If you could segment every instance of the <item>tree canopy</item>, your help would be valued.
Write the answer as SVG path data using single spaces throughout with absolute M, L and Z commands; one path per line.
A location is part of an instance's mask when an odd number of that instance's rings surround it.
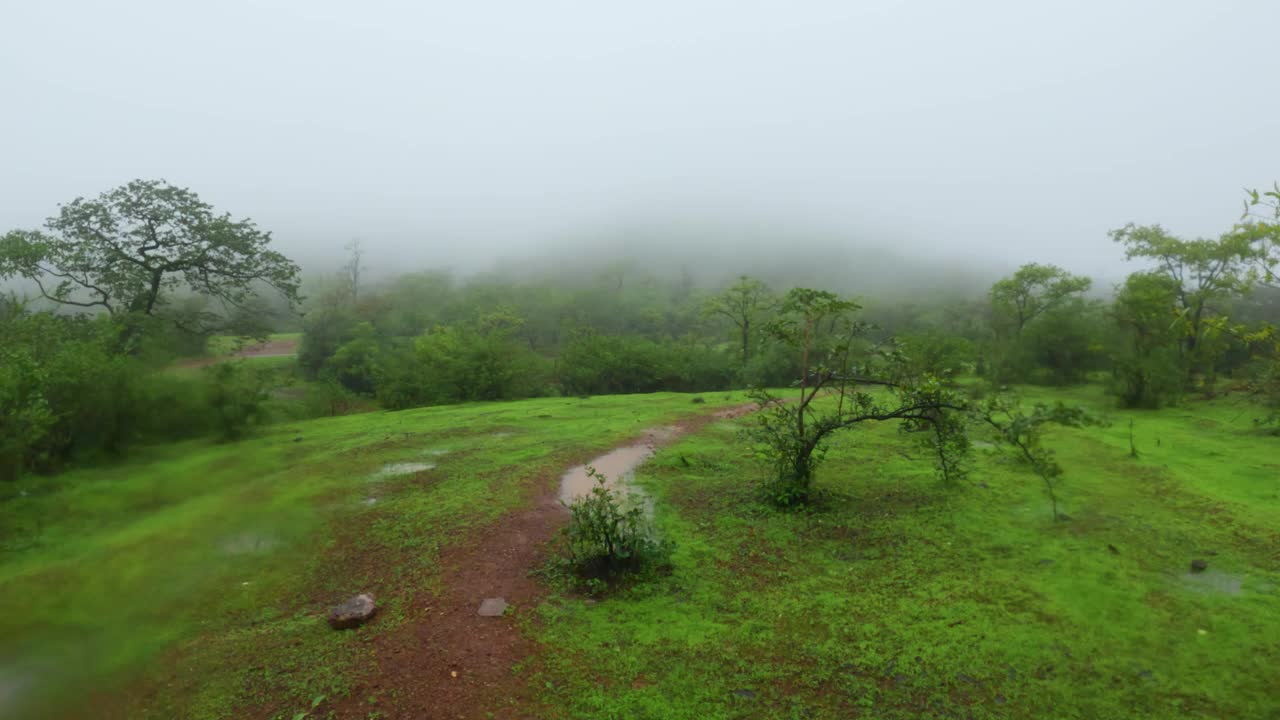
M 1015 336 L 1021 335 L 1027 324 L 1037 317 L 1060 306 L 1069 299 L 1087 291 L 1092 283 L 1088 277 L 1074 275 L 1054 265 L 1031 263 L 1022 266 L 1011 276 L 995 283 L 990 291 L 994 309 L 1010 322 Z
M 259 285 L 276 289 L 292 306 L 298 300 L 299 266 L 269 247 L 271 237 L 248 219 L 235 220 L 227 213 L 219 214 L 192 191 L 160 180 L 135 180 L 91 199 L 81 197 L 59 207 L 59 213 L 46 221 L 44 230 L 14 230 L 0 238 L 0 277 L 22 277 L 34 283 L 43 298 L 62 305 L 88 309 L 100 308 L 113 315 L 136 313 L 149 316 L 160 312 L 173 292 L 183 289 L 220 303 L 227 314 L 244 308 Z M 200 319 L 207 324 L 213 315 L 203 312 Z

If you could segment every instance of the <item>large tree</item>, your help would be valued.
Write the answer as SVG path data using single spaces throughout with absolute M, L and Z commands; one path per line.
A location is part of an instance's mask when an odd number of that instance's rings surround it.
M 269 248 L 270 236 L 248 219 L 234 220 L 228 213 L 219 214 L 192 191 L 161 181 L 136 180 L 91 199 L 81 197 L 59 207 L 59 213 L 46 221 L 45 230 L 14 230 L 0 238 L 0 277 L 22 277 L 34 283 L 42 297 L 57 304 L 87 309 L 100 308 L 114 315 L 138 314 L 149 316 L 161 313 L 171 295 L 184 289 L 221 304 L 224 318 L 243 308 L 262 286 L 276 289 L 292 306 L 298 299 L 299 267 L 283 255 Z M 216 314 L 203 312 L 199 320 L 207 327 Z
M 1011 328 L 1014 337 L 1020 337 L 1028 324 L 1036 318 L 1059 307 L 1087 291 L 1092 283 L 1088 277 L 1074 275 L 1054 265 L 1031 263 L 1022 266 L 1014 274 L 995 283 L 990 292 L 993 308 L 999 318 Z
M 1177 347 L 1180 340 L 1186 334 L 1185 321 L 1177 311 L 1178 284 L 1168 276 L 1157 272 L 1140 272 L 1131 274 L 1119 289 L 1110 310 L 1117 331 L 1113 347 L 1112 359 L 1116 393 L 1123 406 L 1155 408 L 1176 397 L 1181 390 L 1184 377 Z
M 1214 367 L 1214 346 L 1205 344 L 1206 336 L 1214 327 L 1213 319 L 1222 313 L 1222 303 L 1232 296 L 1248 290 L 1252 279 L 1248 265 L 1260 259 L 1258 240 L 1249 233 L 1232 230 L 1215 239 L 1200 238 L 1187 240 L 1172 235 L 1159 225 L 1141 226 L 1131 223 L 1110 233 L 1113 240 L 1125 247 L 1126 259 L 1140 258 L 1155 262 L 1155 267 L 1149 272 L 1164 276 L 1171 282 L 1176 303 L 1175 310 L 1185 329 L 1179 345 L 1186 368 L 1190 373 L 1201 372 L 1212 378 Z
M 758 322 L 776 305 L 776 301 L 767 284 L 760 280 L 745 275 L 739 277 L 736 282 L 708 300 L 705 310 L 707 314 L 723 316 L 729 320 L 738 330 L 741 351 L 741 360 L 744 366 L 750 359 L 750 346 L 753 330 Z

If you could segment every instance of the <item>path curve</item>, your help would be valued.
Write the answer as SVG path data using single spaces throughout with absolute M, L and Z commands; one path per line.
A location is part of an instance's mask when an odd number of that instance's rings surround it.
M 381 717 L 421 720 L 467 720 L 483 718 L 539 718 L 534 705 L 536 693 L 512 667 L 536 655 L 536 645 L 520 628 L 519 616 L 535 608 L 547 590 L 529 575 L 548 560 L 551 541 L 569 517 L 558 499 L 560 475 L 545 475 L 530 480 L 534 503 L 495 520 L 475 539 L 443 551 L 441 561 L 445 569 L 440 595 L 420 594 L 407 608 L 408 622 L 395 630 L 372 639 L 374 659 L 348 697 L 331 707 L 335 718 L 366 718 L 371 707 L 363 700 L 377 692 Z M 692 417 L 645 433 L 621 447 L 643 443 L 655 449 L 715 421 L 745 416 L 757 407 L 753 403 Z M 503 597 L 517 612 L 500 617 L 481 617 L 476 613 L 481 600 L 490 597 Z

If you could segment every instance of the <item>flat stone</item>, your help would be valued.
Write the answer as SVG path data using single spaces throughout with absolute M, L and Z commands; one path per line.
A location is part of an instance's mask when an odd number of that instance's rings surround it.
M 331 627 L 338 630 L 358 627 L 373 617 L 376 611 L 375 599 L 369 594 L 360 594 L 330 609 L 327 619 Z
M 498 617 L 503 615 L 508 606 L 503 598 L 486 598 L 481 603 L 478 610 L 478 615 L 485 617 Z

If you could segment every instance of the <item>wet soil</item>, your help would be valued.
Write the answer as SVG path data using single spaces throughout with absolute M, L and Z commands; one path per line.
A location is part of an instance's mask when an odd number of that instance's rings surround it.
M 573 467 L 561 477 L 559 501 L 569 505 L 576 499 L 587 496 L 597 484 L 597 479 L 589 474 L 589 468 L 605 476 L 605 487 L 624 492 L 629 492 L 627 483 L 634 475 L 636 468 L 653 455 L 658 445 L 670 440 L 678 434 L 678 427 L 662 427 L 647 431 L 641 441 L 634 444 L 620 447 L 585 464 Z

